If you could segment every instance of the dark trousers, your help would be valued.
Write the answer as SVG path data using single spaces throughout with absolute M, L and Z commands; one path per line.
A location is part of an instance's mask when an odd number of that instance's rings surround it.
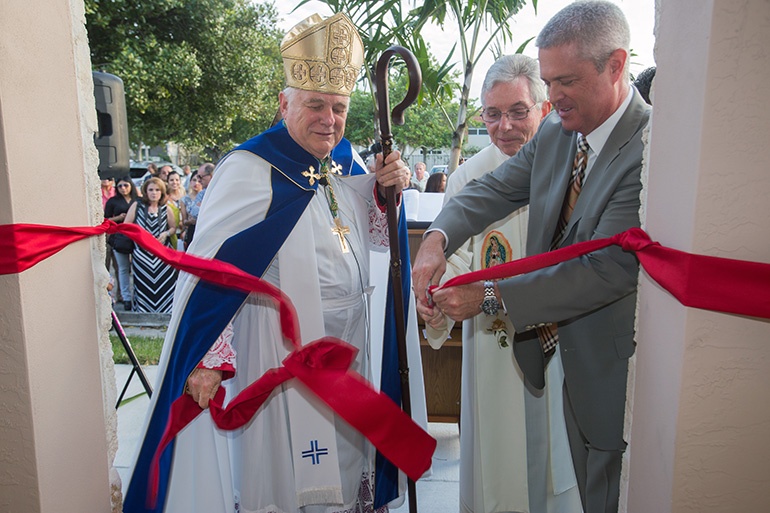
M 602 450 L 592 446 L 578 425 L 565 383 L 563 391 L 565 419 L 572 458 L 584 513 L 617 513 L 619 502 L 619 487 L 623 450 Z

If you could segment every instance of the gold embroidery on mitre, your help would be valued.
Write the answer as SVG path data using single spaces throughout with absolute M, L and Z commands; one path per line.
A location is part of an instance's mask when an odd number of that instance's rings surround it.
M 363 64 L 364 53 L 362 40 L 350 19 L 341 13 L 325 19 L 316 13 L 294 26 L 284 38 L 280 46 L 287 86 L 305 90 L 350 96 Z

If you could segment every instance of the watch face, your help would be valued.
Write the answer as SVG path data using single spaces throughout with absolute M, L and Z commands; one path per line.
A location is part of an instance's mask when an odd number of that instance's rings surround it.
M 493 315 L 497 313 L 499 309 L 499 303 L 495 297 L 489 297 L 484 299 L 481 306 L 483 312 L 488 315 Z

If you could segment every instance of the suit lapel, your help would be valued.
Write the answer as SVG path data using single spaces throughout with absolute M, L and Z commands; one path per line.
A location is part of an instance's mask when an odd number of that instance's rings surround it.
M 643 123 L 647 123 L 643 118 L 645 104 L 638 92 L 634 89 L 634 94 L 626 111 L 621 117 L 596 159 L 584 184 L 567 227 L 561 246 L 566 243 L 570 244 L 574 241 L 570 233 L 589 208 L 601 194 L 608 181 L 606 177 L 614 171 L 613 165 L 620 155 L 623 148 L 631 139 Z M 575 147 L 574 140 L 577 136 L 573 134 L 573 148 L 572 155 L 574 159 Z M 566 184 L 563 190 L 566 191 Z
M 548 252 L 550 247 L 556 228 L 570 179 L 572 164 L 576 151 L 576 134 L 564 131 L 559 122 L 559 143 L 554 145 L 553 157 L 553 172 L 544 174 L 550 179 L 546 195 L 546 200 L 542 214 L 543 220 L 542 240 L 538 241 L 536 246 L 540 252 Z M 533 170 L 534 173 L 541 172 L 546 170 Z

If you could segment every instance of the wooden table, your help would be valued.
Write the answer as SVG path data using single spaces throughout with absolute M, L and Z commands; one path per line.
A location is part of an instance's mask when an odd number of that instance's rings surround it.
M 461 323 L 457 323 L 451 334 L 451 339 L 447 340 L 439 350 L 433 349 L 428 343 L 424 335 L 424 324 L 418 315 L 418 320 L 428 417 L 429 422 L 459 422 L 460 410 L 462 353 L 462 332 Z M 410 227 L 408 231 L 411 262 L 413 263 L 425 229 L 424 227 Z

